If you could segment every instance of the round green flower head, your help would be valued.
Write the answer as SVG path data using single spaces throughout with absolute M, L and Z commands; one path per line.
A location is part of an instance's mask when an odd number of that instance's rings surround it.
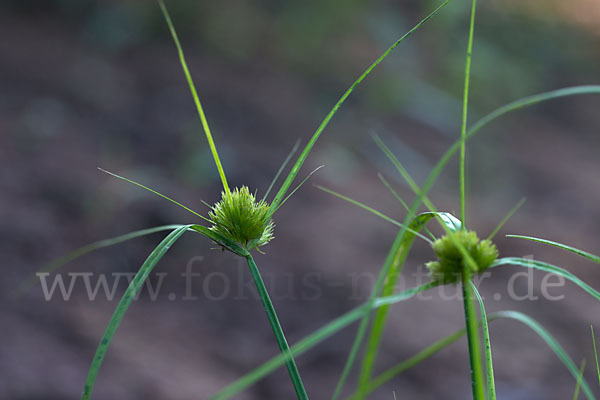
M 257 201 L 254 194 L 253 195 L 245 185 L 240 188 L 236 188 L 229 194 L 222 192 L 222 199 L 213 206 L 209 212 L 209 217 L 213 225 L 210 229 L 215 232 L 231 240 L 249 250 L 258 246 L 262 246 L 268 243 L 273 237 L 274 224 L 269 215 L 269 204 L 263 200 Z
M 480 273 L 487 269 L 494 262 L 498 256 L 498 251 L 495 245 L 489 240 L 480 240 L 474 231 L 459 230 L 447 234 L 435 240 L 433 244 L 433 249 L 439 259 L 436 261 L 428 262 L 426 265 L 430 272 L 431 277 L 436 280 L 440 280 L 445 283 L 456 283 L 461 277 L 463 266 L 470 268 L 472 273 Z M 476 265 L 476 270 L 471 264 L 466 262 L 462 253 L 456 243 L 460 243 L 471 257 Z

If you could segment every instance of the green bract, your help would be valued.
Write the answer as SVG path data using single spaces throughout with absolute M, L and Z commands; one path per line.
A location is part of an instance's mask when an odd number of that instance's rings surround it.
M 433 249 L 439 259 L 436 261 L 428 262 L 426 265 L 433 279 L 440 280 L 445 283 L 455 283 L 460 279 L 463 267 L 465 266 L 471 269 L 473 273 L 480 273 L 487 269 L 494 262 L 498 256 L 498 251 L 495 245 L 489 239 L 480 240 L 474 231 L 459 230 L 447 234 L 435 240 L 433 244 Z M 458 243 L 463 247 L 473 260 L 477 269 L 473 269 L 472 263 L 465 262 L 463 254 L 457 244 Z
M 264 245 L 274 238 L 273 233 L 274 224 L 269 215 L 269 204 L 263 200 L 257 201 L 255 197 L 245 185 L 240 188 L 236 188 L 229 194 L 222 192 L 222 199 L 214 205 L 209 213 L 209 217 L 213 225 L 210 229 L 250 250 L 255 247 Z

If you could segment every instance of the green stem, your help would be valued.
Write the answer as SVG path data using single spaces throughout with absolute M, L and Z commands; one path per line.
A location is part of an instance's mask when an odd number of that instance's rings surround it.
M 473 0 L 470 21 L 469 34 L 466 57 L 464 86 L 463 97 L 463 104 L 461 130 L 460 159 L 460 218 L 464 226 L 466 227 L 466 205 L 465 186 L 466 170 L 465 166 L 466 150 L 467 127 L 468 101 L 471 63 L 473 42 L 476 5 L 476 0 Z
M 303 400 L 308 400 L 308 396 L 305 389 L 295 362 L 290 352 L 290 349 L 272 303 L 257 266 L 250 254 L 245 257 L 264 307 L 270 324 L 275 335 L 277 343 L 281 353 L 290 357 L 286 362 L 286 366 L 293 384 L 298 399 Z
M 468 266 L 463 266 L 462 277 L 462 287 L 464 308 L 468 342 L 471 373 L 473 400 L 485 400 L 485 394 L 484 381 L 480 353 L 480 348 L 478 328 L 479 323 L 477 317 L 473 301 L 473 294 L 470 288 L 471 274 Z

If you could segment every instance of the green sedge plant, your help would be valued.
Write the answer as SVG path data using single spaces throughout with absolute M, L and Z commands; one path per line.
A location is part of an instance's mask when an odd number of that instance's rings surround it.
M 378 137 L 374 139 L 417 196 L 411 207 L 407 206 L 384 178 L 380 176 L 384 184 L 408 211 L 404 223 L 399 223 L 368 206 L 326 188 L 321 189 L 356 205 L 388 221 L 400 226 L 408 224 L 414 230 L 426 229 L 425 223 L 435 216 L 445 231 L 445 235 L 435 239 L 431 247 L 437 259 L 426 264 L 434 284 L 460 284 L 462 288 L 466 328 L 442 340 L 418 355 L 378 376 L 373 378 L 374 365 L 388 314 L 388 306 L 377 307 L 365 347 L 356 392 L 350 398 L 363 399 L 379 386 L 465 334 L 468 340 L 472 394 L 475 400 L 496 399 L 496 395 L 488 321 L 501 317 L 518 320 L 533 329 L 554 351 L 577 381 L 575 393 L 576 398 L 581 387 L 587 398 L 595 398 L 582 376 L 582 368 L 578 368 L 548 332 L 532 318 L 514 311 L 506 311 L 487 316 L 483 301 L 472 281 L 472 277 L 493 267 L 512 265 L 538 269 L 560 275 L 572 281 L 599 300 L 600 293 L 566 270 L 544 262 L 514 257 L 498 258 L 499 252 L 491 240 L 506 221 L 521 205 L 522 201 L 517 204 L 486 239 L 480 239 L 475 231 L 466 228 L 466 141 L 491 121 L 508 112 L 558 97 L 580 94 L 600 93 L 600 86 L 587 86 L 562 89 L 528 97 L 511 103 L 492 112 L 468 129 L 467 125 L 470 72 L 474 35 L 476 0 L 472 0 L 465 68 L 462 121 L 459 139 L 442 158 L 429 176 L 422 189 L 417 185 L 400 162 Z M 459 167 L 460 220 L 449 213 L 439 213 L 425 195 L 453 153 L 459 152 Z M 379 296 L 388 297 L 394 292 L 396 283 L 411 246 L 415 234 L 402 227 L 382 269 L 371 295 L 371 304 L 376 305 Z M 338 398 L 356 359 L 369 325 L 369 311 L 363 317 L 345 366 L 332 398 Z M 507 235 L 553 245 L 598 262 L 598 257 L 578 249 L 547 240 L 516 235 Z M 485 354 L 485 374 L 482 366 L 480 350 L 480 328 L 483 334 Z M 417 209 L 422 201 L 430 212 L 415 215 Z M 475 306 L 476 298 L 481 317 L 479 323 Z

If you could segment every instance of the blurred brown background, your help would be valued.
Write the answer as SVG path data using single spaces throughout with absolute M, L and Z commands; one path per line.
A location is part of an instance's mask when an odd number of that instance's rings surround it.
M 196 217 L 159 198 L 98 171 L 99 166 L 135 179 L 205 213 L 201 199 L 211 204 L 219 198 L 220 184 L 172 43 L 156 2 L 136 1 L 2 1 L 0 9 L 0 245 L 3 263 L 0 342 L 0 399 L 75 399 L 79 397 L 92 355 L 117 302 L 102 296 L 91 302 L 81 281 L 67 302 L 57 295 L 47 302 L 39 284 L 24 297 L 9 297 L 9 292 L 47 262 L 89 242 L 160 224 L 198 222 Z M 438 5 L 431 1 L 208 1 L 168 1 L 231 185 L 246 185 L 262 194 L 296 139 L 306 141 L 344 90 L 386 47 Z M 187 234 L 162 260 L 154 272 L 167 274 L 155 302 L 146 291 L 127 313 L 103 364 L 94 392 L 94 399 L 204 399 L 278 352 L 262 307 L 245 285 L 250 278 L 245 266 L 230 254 L 211 250 L 212 244 L 199 235 Z M 528 201 L 496 238 L 502 255 L 530 255 L 566 268 L 600 289 L 600 275 L 594 264 L 555 249 L 503 237 L 507 232 L 546 237 L 600 254 L 599 97 L 583 96 L 552 101 L 502 118 L 469 143 L 469 226 L 485 236 L 523 195 Z M 301 175 L 320 165 L 326 165 L 311 180 L 358 199 L 400 220 L 404 211 L 376 177 L 381 171 L 408 201 L 412 195 L 369 136 L 378 133 L 420 183 L 459 132 L 469 1 L 454 1 L 400 47 L 359 87 L 333 120 L 310 155 Z M 397 228 L 314 188 L 309 182 L 276 214 L 276 238 L 256 260 L 266 279 L 288 339 L 293 343 L 363 301 L 370 292 L 368 276 L 377 274 Z M 600 82 L 599 2 L 591 0 L 526 2 L 493 0 L 479 2 L 473 64 L 470 122 L 510 100 L 545 90 Z M 515 322 L 502 320 L 491 325 L 499 399 L 571 399 L 575 382 L 557 358 L 533 332 Z M 597 394 L 589 329 L 600 317 L 596 301 L 570 283 L 552 294 L 566 294 L 565 300 L 512 301 L 506 294 L 507 282 L 517 267 L 499 269 L 481 287 L 489 311 L 513 308 L 533 315 L 552 332 L 577 363 L 587 358 L 586 376 Z M 382 371 L 464 325 L 461 302 L 434 296 L 429 301 L 415 299 L 393 306 L 377 370 Z M 470 399 L 466 342 L 462 340 L 379 389 L 371 398 L 438 399 Z M 311 398 L 324 399 L 332 394 L 356 330 L 356 324 L 297 359 Z M 133 273 L 164 235 L 156 234 L 93 253 L 65 267 L 60 272 Z M 235 398 L 242 399 L 279 399 L 295 397 L 283 367 Z M 430 194 L 439 209 L 457 212 L 457 162 L 452 162 Z M 426 243 L 417 243 L 405 268 L 409 285 L 418 266 L 433 257 Z M 202 275 L 191 280 L 195 301 L 184 300 L 187 285 L 181 274 L 193 257 L 204 257 L 192 269 Z M 540 296 L 542 273 L 534 273 L 533 294 Z M 516 288 L 520 294 L 528 291 L 525 282 Z

